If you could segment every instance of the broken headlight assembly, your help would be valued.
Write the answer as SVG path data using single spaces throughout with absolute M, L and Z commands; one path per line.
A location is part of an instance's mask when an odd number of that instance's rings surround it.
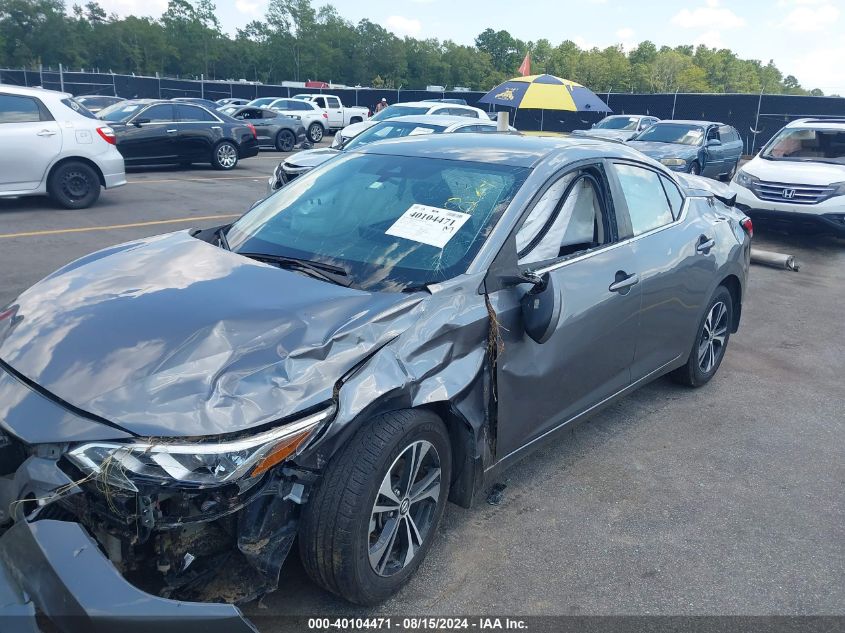
M 136 483 L 158 484 L 200 489 L 236 483 L 243 492 L 259 481 L 262 475 L 294 454 L 334 415 L 336 408 L 332 405 L 279 427 L 250 436 L 229 440 L 198 440 L 194 442 L 183 439 L 152 439 L 128 443 L 90 442 L 77 446 L 67 453 L 67 457 L 87 475 L 105 484 L 133 492 L 139 492 Z

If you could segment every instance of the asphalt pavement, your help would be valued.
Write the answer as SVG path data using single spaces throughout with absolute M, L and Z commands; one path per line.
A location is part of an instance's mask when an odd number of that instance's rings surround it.
M 498 507 L 482 502 L 470 510 L 449 506 L 432 552 L 408 586 L 378 609 L 353 608 L 309 583 L 295 554 L 285 564 L 279 589 L 244 610 L 258 617 L 262 631 L 275 631 L 274 615 L 299 614 L 324 616 L 501 614 L 514 615 L 696 615 L 845 614 L 845 345 L 843 330 L 845 239 L 769 232 L 758 227 L 754 246 L 793 253 L 802 265 L 799 273 L 753 266 L 739 333 L 732 337 L 720 372 L 706 388 L 690 390 L 661 379 L 631 395 L 508 471 L 500 481 L 507 486 Z M 57 267 L 96 249 L 156 233 L 217 224 L 240 215 L 264 194 L 268 175 L 282 155 L 265 151 L 228 173 L 197 167 L 130 170 L 126 187 L 104 192 L 98 205 L 83 211 L 60 210 L 45 199 L 0 200 L 0 306 Z

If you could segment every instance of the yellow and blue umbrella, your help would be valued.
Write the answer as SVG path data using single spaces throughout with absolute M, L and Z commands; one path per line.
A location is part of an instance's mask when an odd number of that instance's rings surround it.
M 480 102 L 516 108 L 550 110 L 612 112 L 610 108 L 597 96 L 592 91 L 580 84 L 548 74 L 541 74 L 514 78 L 500 84 L 481 98 Z

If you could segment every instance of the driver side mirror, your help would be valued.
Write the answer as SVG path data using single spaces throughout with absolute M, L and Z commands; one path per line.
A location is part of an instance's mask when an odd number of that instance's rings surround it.
M 557 327 L 562 312 L 563 300 L 560 289 L 555 283 L 550 274 L 546 272 L 539 278 L 539 282 L 534 285 L 521 299 L 521 311 L 523 324 L 526 334 L 538 344 L 542 344 L 549 340 Z

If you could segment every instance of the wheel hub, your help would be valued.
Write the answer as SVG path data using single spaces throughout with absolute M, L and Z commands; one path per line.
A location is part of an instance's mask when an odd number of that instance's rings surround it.
M 400 514 L 404 516 L 405 515 L 407 514 L 410 507 L 410 501 L 408 498 L 404 498 L 402 502 L 399 509 Z

